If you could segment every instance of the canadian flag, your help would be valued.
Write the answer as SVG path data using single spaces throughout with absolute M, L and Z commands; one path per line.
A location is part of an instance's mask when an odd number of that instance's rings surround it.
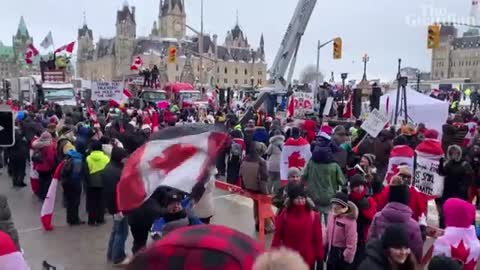
M 39 54 L 39 51 L 35 48 L 33 44 L 29 44 L 26 50 L 25 55 L 25 60 L 27 64 L 31 65 L 33 62 L 33 58 Z
M 398 166 L 404 165 L 408 167 L 413 176 L 414 160 L 414 150 L 408 146 L 404 145 L 397 145 L 399 146 L 394 146 L 390 154 L 386 177 L 385 178 L 386 183 L 389 184 L 392 177 L 398 173 Z
M 464 140 L 464 145 L 467 146 L 469 145 L 471 141 L 475 136 L 477 132 L 477 124 L 475 121 L 471 121 L 465 124 L 468 126 L 468 132 L 465 137 Z
M 98 121 L 98 120 L 95 110 L 93 109 L 89 106 L 87 106 L 87 111 L 89 118 L 91 118 L 94 123 L 97 123 Z
M 131 92 L 127 89 L 123 89 L 122 94 L 119 99 L 113 99 L 110 101 L 110 105 L 113 106 L 120 106 L 128 102 L 129 98 L 130 98 L 133 96 Z
M 136 56 L 130 68 L 132 71 L 135 70 L 140 70 L 141 66 L 142 68 L 143 63 L 143 59 L 139 56 Z
M 55 50 L 55 53 L 59 53 L 60 52 L 65 51 L 70 54 L 73 52 L 75 45 L 75 41 L 74 41 Z
M 288 109 L 288 115 L 286 116 L 290 117 L 293 117 L 294 115 L 295 107 L 294 103 L 294 99 L 293 94 L 289 99 L 288 106 L 287 111 Z
M 350 95 L 348 100 L 346 104 L 345 105 L 343 112 L 343 118 L 351 118 L 352 116 L 352 96 L 354 95 Z
M 310 145 L 308 141 L 302 137 L 298 138 L 299 139 L 290 138 L 286 141 L 282 149 L 281 157 L 280 162 L 280 171 L 281 179 L 285 184 L 288 179 L 288 172 L 289 168 L 295 167 L 302 171 L 305 168 L 312 155 L 310 149 Z
M 5 270 L 26 270 L 30 269 L 27 264 L 22 254 L 19 250 L 15 245 L 15 244 L 11 238 L 6 232 L 0 231 L 0 269 Z
M 60 173 L 63 167 L 64 163 L 62 160 L 55 170 L 48 192 L 41 209 L 41 221 L 43 228 L 47 231 L 53 230 L 53 226 L 52 221 L 55 205 L 56 194 Z

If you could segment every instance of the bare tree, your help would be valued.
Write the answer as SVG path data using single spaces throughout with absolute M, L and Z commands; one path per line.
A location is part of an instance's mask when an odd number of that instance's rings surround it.
M 318 79 L 319 84 L 323 82 L 323 78 L 324 78 L 323 74 L 320 72 L 317 73 L 316 68 L 314 65 L 307 65 L 302 71 L 300 77 L 300 81 L 303 83 L 312 83 L 316 81 Z

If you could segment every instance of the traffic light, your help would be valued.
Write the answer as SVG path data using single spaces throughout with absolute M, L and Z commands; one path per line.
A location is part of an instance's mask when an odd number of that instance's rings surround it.
M 428 35 L 427 48 L 430 49 L 434 49 L 439 47 L 440 41 L 440 25 L 430 25 L 428 28 Z
M 342 57 L 342 40 L 339 36 L 338 38 L 335 38 L 333 44 L 333 58 L 336 59 L 341 59 Z
M 175 46 L 170 46 L 168 50 L 168 62 L 171 63 L 176 63 L 177 49 Z

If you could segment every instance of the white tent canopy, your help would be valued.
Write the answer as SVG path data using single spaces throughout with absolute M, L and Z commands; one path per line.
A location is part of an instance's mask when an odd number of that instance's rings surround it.
M 448 102 L 438 100 L 418 92 L 407 86 L 406 90 L 407 100 L 407 109 L 409 121 L 415 123 L 413 124 L 424 123 L 427 128 L 436 130 L 440 133 L 442 133 L 442 127 L 447 121 L 449 114 L 449 106 Z M 391 124 L 393 124 L 395 112 L 395 108 L 397 96 L 397 90 L 385 94 L 381 97 L 380 106 L 380 110 L 385 113 L 387 110 L 387 99 L 388 101 L 388 115 Z M 398 116 L 398 123 L 404 120 L 404 110 Z M 402 98 L 400 98 L 400 102 L 402 102 Z M 401 107 L 399 103 L 399 108 Z

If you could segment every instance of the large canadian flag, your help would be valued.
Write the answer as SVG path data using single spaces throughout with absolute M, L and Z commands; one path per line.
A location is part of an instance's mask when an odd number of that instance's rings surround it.
M 53 230 L 52 218 L 53 218 L 58 182 L 60 177 L 60 173 L 64 164 L 63 160 L 56 168 L 46 197 L 43 203 L 41 210 L 41 221 L 43 228 L 47 231 Z
M 471 141 L 475 136 L 477 133 L 477 124 L 475 121 L 471 121 L 465 124 L 468 126 L 468 132 L 465 137 L 464 141 L 464 145 L 467 146 L 469 145 Z
M 117 206 L 122 211 L 129 211 L 141 206 L 154 192 L 159 186 L 171 187 L 188 193 L 193 192 L 197 184 L 204 185 L 209 178 L 210 169 L 216 159 L 217 154 L 224 146 L 228 138 L 227 134 L 213 126 L 198 124 L 170 127 L 153 134 L 150 140 L 130 156 L 124 167 L 120 181 L 117 186 Z M 193 199 L 196 196 L 192 194 Z
M 33 62 L 33 58 L 37 56 L 39 53 L 39 52 L 35 47 L 33 44 L 29 44 L 25 52 L 25 60 L 27 64 L 31 65 Z
M 64 51 L 68 53 L 69 54 L 73 53 L 73 52 L 75 45 L 75 41 L 74 41 L 70 43 L 60 47 L 54 51 L 56 52 L 54 53 L 58 53 Z
M 296 167 L 302 171 L 306 166 L 312 155 L 310 149 L 310 145 L 308 141 L 302 137 L 298 138 L 299 139 L 290 138 L 286 141 L 283 147 L 281 155 L 280 166 L 280 175 L 282 181 L 288 181 L 288 172 L 289 168 Z
M 123 89 L 122 94 L 120 97 L 120 99 L 112 99 L 111 101 L 111 105 L 115 105 L 119 106 L 124 104 L 128 102 L 128 99 L 132 97 L 133 96 L 131 92 L 127 89 Z
M 387 173 L 385 179 L 386 183 L 389 184 L 392 177 L 398 173 L 398 166 L 404 165 L 408 167 L 413 176 L 414 160 L 414 150 L 408 146 L 404 145 L 397 145 L 399 146 L 394 146 L 391 152 L 387 169 Z

